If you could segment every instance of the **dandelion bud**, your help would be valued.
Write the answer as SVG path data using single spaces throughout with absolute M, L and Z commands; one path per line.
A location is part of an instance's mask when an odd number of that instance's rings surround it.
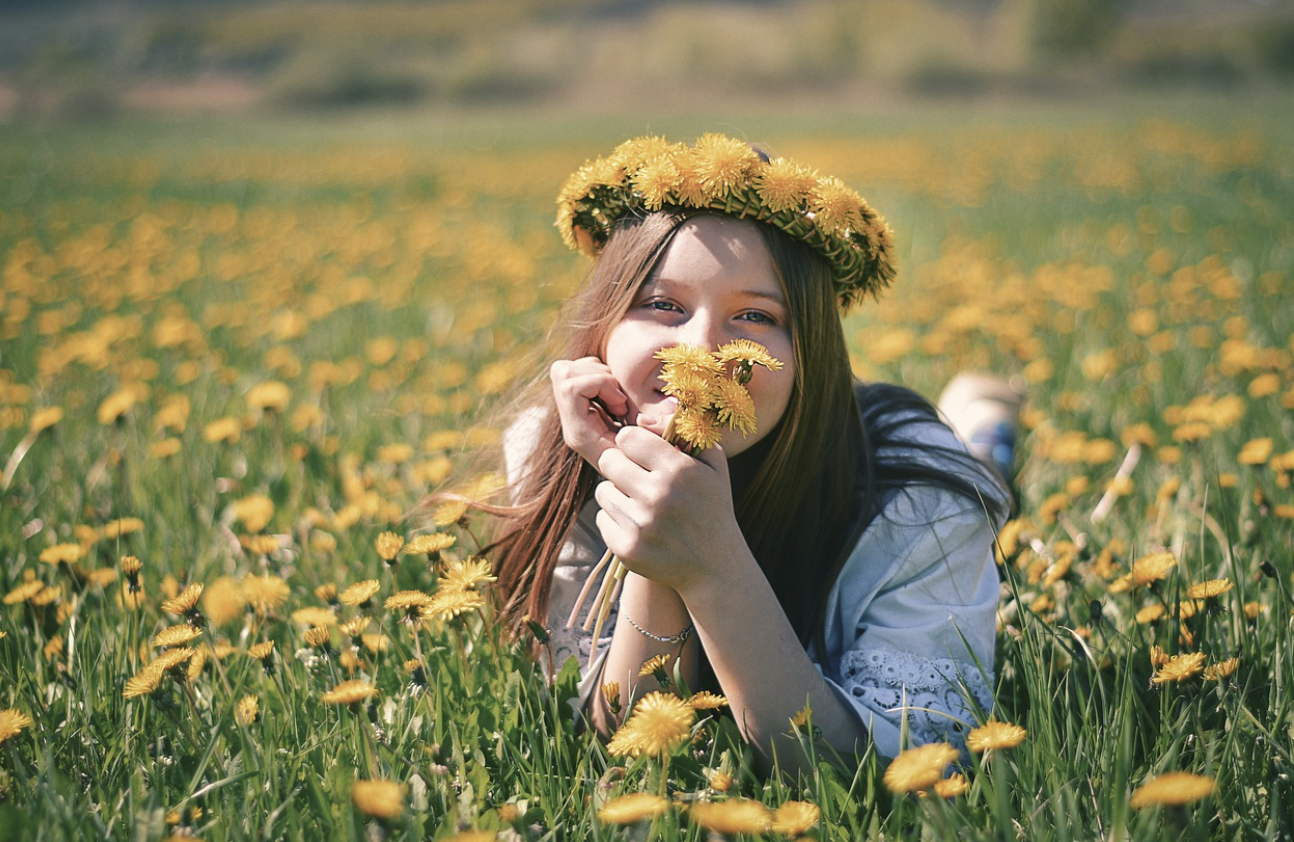
M 612 681 L 602 684 L 601 689 L 602 694 L 609 710 L 613 715 L 618 716 L 622 710 L 620 695 L 620 682 Z

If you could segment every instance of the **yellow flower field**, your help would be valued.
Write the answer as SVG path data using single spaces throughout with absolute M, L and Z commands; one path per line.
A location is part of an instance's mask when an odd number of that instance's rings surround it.
M 605 746 L 570 720 L 573 663 L 544 691 L 546 629 L 536 622 L 514 637 L 497 625 L 487 517 L 449 501 L 419 508 L 435 490 L 485 497 L 501 486 L 489 454 L 517 380 L 545 375 L 546 328 L 585 267 L 552 226 L 558 186 L 618 128 L 551 125 L 535 145 L 372 125 L 215 127 L 195 140 L 182 127 L 140 123 L 0 128 L 0 839 L 403 839 L 1016 838 L 1043 839 L 1276 838 L 1294 827 L 1291 656 L 1294 508 L 1294 160 L 1284 119 L 1215 102 L 1198 115 L 964 117 L 956 133 L 922 120 L 757 123 L 751 135 L 856 187 L 893 225 L 900 259 L 894 288 L 847 318 L 857 375 L 905 383 L 932 397 L 956 371 L 987 368 L 1015 376 L 1028 392 L 1018 464 L 1019 511 L 998 536 L 1002 586 L 994 708 L 966 726 L 972 751 L 935 747 L 896 759 L 818 757 L 818 775 L 798 781 L 759 778 L 720 697 L 672 685 L 672 664 L 655 665 L 662 689 L 622 710 L 625 731 Z M 787 729 L 817 753 L 808 710 L 787 712 Z M 670 133 L 682 141 L 715 127 L 698 123 Z

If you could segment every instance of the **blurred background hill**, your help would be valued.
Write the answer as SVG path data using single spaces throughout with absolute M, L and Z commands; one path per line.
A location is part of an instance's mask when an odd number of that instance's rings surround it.
M 695 102 L 858 100 L 889 96 L 971 97 L 984 95 L 1091 96 L 1119 90 L 1202 88 L 1229 91 L 1287 87 L 1294 78 L 1294 0 L 625 0 L 450 0 L 343 2 L 196 0 L 7 0 L 0 8 L 0 114 L 15 120 L 27 116 L 108 114 L 128 110 L 318 109 L 372 105 L 532 103 L 574 108 L 648 99 L 657 106 Z

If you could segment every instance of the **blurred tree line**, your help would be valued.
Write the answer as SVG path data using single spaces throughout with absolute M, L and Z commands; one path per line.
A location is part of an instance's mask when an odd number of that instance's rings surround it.
M 1294 0 L 691 0 L 360 0 L 325 2 L 293 0 L 9 0 L 0 7 L 0 79 L 20 100 L 78 109 L 113 108 L 134 85 L 226 77 L 258 91 L 260 101 L 306 106 L 445 101 L 591 100 L 690 91 L 699 96 L 772 97 L 815 90 L 873 90 L 932 93 L 1087 91 L 1112 86 L 1203 86 L 1284 85 L 1294 78 Z

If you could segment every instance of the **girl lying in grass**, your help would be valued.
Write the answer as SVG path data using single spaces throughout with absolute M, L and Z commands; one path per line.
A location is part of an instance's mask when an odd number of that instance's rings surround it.
M 513 506 L 506 508 L 494 553 L 508 617 L 546 618 L 560 662 L 570 655 L 585 663 L 583 705 L 594 726 L 607 733 L 615 727 L 602 685 L 617 681 L 623 706 L 647 690 L 639 667 L 655 655 L 676 658 L 688 687 L 722 693 L 741 732 L 763 759 L 790 769 L 807 761 L 786 737 L 790 717 L 808 706 L 822 739 L 845 757 L 873 745 L 891 757 L 904 745 L 940 740 L 958 743 L 990 707 L 998 581 L 991 546 L 1010 496 L 992 469 L 975 459 L 923 398 L 898 385 L 857 383 L 852 376 L 840 317 L 846 308 L 887 285 L 893 276 L 890 232 L 878 214 L 843 184 L 783 159 L 769 160 L 744 142 L 707 134 L 691 147 L 650 137 L 631 141 L 573 174 L 559 198 L 559 226 L 570 244 L 596 256 L 592 271 L 556 330 L 565 347 L 504 437 Z M 662 436 L 678 404 L 661 379 L 660 349 L 682 344 L 712 349 L 738 339 L 758 343 L 781 367 L 756 367 L 748 383 L 756 429 L 724 429 L 715 447 L 685 452 Z M 592 568 L 609 551 L 627 570 L 605 641 L 566 621 Z

